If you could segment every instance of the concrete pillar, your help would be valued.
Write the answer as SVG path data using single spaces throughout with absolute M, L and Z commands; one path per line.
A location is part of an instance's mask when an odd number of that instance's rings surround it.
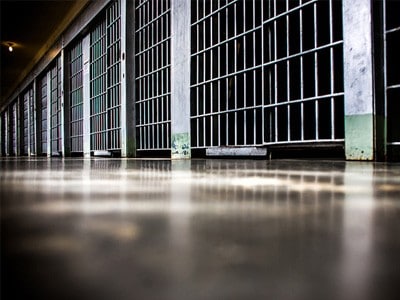
M 191 1 L 182 0 L 171 1 L 171 159 L 189 159 L 191 156 L 190 133 L 190 44 L 190 35 L 191 25 L 190 21 L 191 13 Z
M 90 150 L 90 33 L 83 38 L 82 43 L 83 70 L 83 89 L 82 93 L 83 99 L 83 149 L 84 157 L 90 158 Z
M 134 40 L 134 24 L 135 12 L 134 1 L 121 0 L 121 121 L 121 157 L 134 157 L 136 148 L 135 138 L 134 105 L 134 73 L 135 75 L 134 66 L 134 51 L 135 47 Z
M 376 159 L 375 131 L 375 107 L 374 103 L 375 99 L 373 63 L 373 35 L 372 12 L 372 0 L 343 0 L 343 24 L 344 54 L 344 81 L 345 103 L 345 151 L 346 159 L 351 160 L 372 160 Z

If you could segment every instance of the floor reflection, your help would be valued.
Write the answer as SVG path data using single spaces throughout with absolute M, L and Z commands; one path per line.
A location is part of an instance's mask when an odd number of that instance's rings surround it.
M 0 159 L 0 168 L 2 293 L 17 297 L 40 296 L 44 298 L 73 299 L 305 299 L 395 299 L 395 282 L 400 276 L 400 270 L 395 263 L 400 257 L 400 165 L 328 161 L 279 160 L 275 161 L 247 160 L 193 160 L 189 161 L 108 159 Z

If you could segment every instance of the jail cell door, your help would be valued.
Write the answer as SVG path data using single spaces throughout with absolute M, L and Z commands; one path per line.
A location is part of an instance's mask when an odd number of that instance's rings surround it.
M 90 34 L 90 53 L 91 57 L 90 66 L 90 105 L 91 151 L 113 151 L 121 149 L 120 133 L 121 123 L 120 117 L 121 105 L 121 51 L 120 44 L 121 35 L 120 4 L 117 0 L 107 9 L 103 18 L 94 28 Z
M 137 151 L 170 150 L 171 119 L 170 112 L 171 103 L 170 72 L 170 1 L 158 0 L 149 0 L 147 1 L 137 1 L 135 10 L 136 16 L 136 25 L 135 29 L 136 39 L 136 49 L 135 53 L 136 69 L 136 118 L 137 122 L 136 126 L 137 146 Z
M 335 143 L 343 143 L 344 129 L 343 75 L 341 1 L 305 1 L 273 0 L 263 1 L 251 0 L 203 1 L 199 0 L 192 3 L 191 110 L 192 148 L 203 148 L 223 146 L 236 147 L 286 145 L 294 143 L 300 144 Z
M 398 67 L 400 63 L 400 2 L 393 0 L 383 0 L 384 10 L 383 8 L 384 16 L 384 61 L 385 101 L 387 124 L 387 140 L 388 150 L 394 153 L 396 148 L 397 150 L 400 145 L 400 73 Z
M 26 91 L 23 97 L 23 131 L 22 129 L 23 137 L 23 155 L 30 155 L 35 153 L 36 145 L 36 136 L 35 132 L 36 128 L 35 121 L 36 123 L 35 112 L 35 106 L 33 94 L 33 89 L 31 88 Z
M 50 71 L 50 122 L 51 126 L 50 130 L 51 154 L 54 155 L 59 155 L 62 151 L 61 121 L 61 115 L 62 111 L 61 102 L 61 57 L 58 57 Z
M 39 119 L 38 125 L 39 127 L 38 131 L 39 137 L 38 153 L 43 155 L 47 153 L 47 75 L 43 75 L 38 82 L 38 108 L 37 110 L 38 114 L 37 118 Z
M 241 0 L 215 1 L 198 1 L 192 2 L 191 63 L 191 148 L 234 147 L 263 146 L 263 118 L 262 111 L 264 84 L 262 76 L 263 51 L 262 28 L 262 13 L 263 1 L 245 1 Z
M 17 103 L 16 101 L 11 104 L 9 113 L 10 117 L 9 124 L 9 142 L 10 140 L 9 149 L 9 154 L 12 155 L 17 155 L 17 148 L 18 144 L 17 140 L 18 116 L 17 117 L 18 111 Z
M 315 145 L 322 143 L 344 143 L 344 113 L 342 35 L 342 2 L 334 0 L 312 1 L 288 1 L 270 0 L 263 2 L 263 16 L 262 37 L 264 50 L 262 76 L 264 91 L 263 113 L 264 117 L 264 144 L 269 145 L 300 143 L 309 143 Z
M 78 153 L 83 152 L 83 68 L 82 45 L 82 41 L 79 41 L 69 52 L 69 98 L 70 120 L 70 148 L 72 153 Z
M 7 110 L 5 110 L 1 115 L 1 142 L 2 140 L 1 147 L 1 154 L 3 155 L 7 155 L 8 153 L 8 117 Z

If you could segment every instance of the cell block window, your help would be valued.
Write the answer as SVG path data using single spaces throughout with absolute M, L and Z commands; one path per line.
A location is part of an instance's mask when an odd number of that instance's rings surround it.
M 120 88 L 121 77 L 121 14 L 119 1 L 114 1 L 107 9 L 102 19 L 93 29 L 90 34 L 90 53 L 91 57 L 90 68 L 90 106 L 91 150 L 120 150 L 121 146 L 120 136 L 121 122 L 120 118 L 121 104 L 121 86 Z
M 341 0 L 315 1 L 272 0 L 266 1 L 250 0 L 198 1 L 192 2 L 191 89 L 191 116 L 192 146 L 199 148 L 218 146 L 255 146 L 296 142 L 343 141 L 344 128 L 343 95 Z
M 80 40 L 69 52 L 69 72 L 70 76 L 69 83 L 69 93 L 70 115 L 70 142 L 71 152 L 83 152 L 83 66 L 82 47 L 82 43 Z
M 23 154 L 26 155 L 35 153 L 36 143 L 36 135 L 35 131 L 36 129 L 35 106 L 33 94 L 33 90 L 31 87 L 23 96 Z
M 387 139 L 388 145 L 400 145 L 400 74 L 398 67 L 400 64 L 400 2 L 393 0 L 383 0 L 384 10 L 384 29 L 385 39 L 384 50 L 385 80 L 387 128 Z
M 136 26 L 135 30 L 136 38 L 136 52 L 135 56 L 136 66 L 136 128 L 138 143 L 137 150 L 166 150 L 170 149 L 170 128 L 171 124 L 170 109 L 171 94 L 170 81 L 170 9 L 170 1 L 160 0 L 145 0 L 143 1 L 137 1 L 135 10 L 136 16 Z
M 39 137 L 39 148 L 38 150 L 40 154 L 46 154 L 47 152 L 47 77 L 45 74 L 38 82 L 38 111 L 39 127 L 40 127 L 38 131 Z
M 61 114 L 62 110 L 61 103 L 61 93 L 62 89 L 61 82 L 61 57 L 58 57 L 53 65 L 50 70 L 50 122 L 51 154 L 59 154 L 62 150 L 61 121 Z

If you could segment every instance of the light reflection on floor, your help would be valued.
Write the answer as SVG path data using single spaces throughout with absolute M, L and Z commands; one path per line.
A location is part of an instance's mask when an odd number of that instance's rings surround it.
M 397 299 L 397 284 L 400 274 L 400 165 L 331 161 L 274 160 L 194 160 L 190 161 L 105 159 L 24 159 L 2 158 L 0 164 L 2 300 L 7 293 L 11 298 L 77 299 Z

